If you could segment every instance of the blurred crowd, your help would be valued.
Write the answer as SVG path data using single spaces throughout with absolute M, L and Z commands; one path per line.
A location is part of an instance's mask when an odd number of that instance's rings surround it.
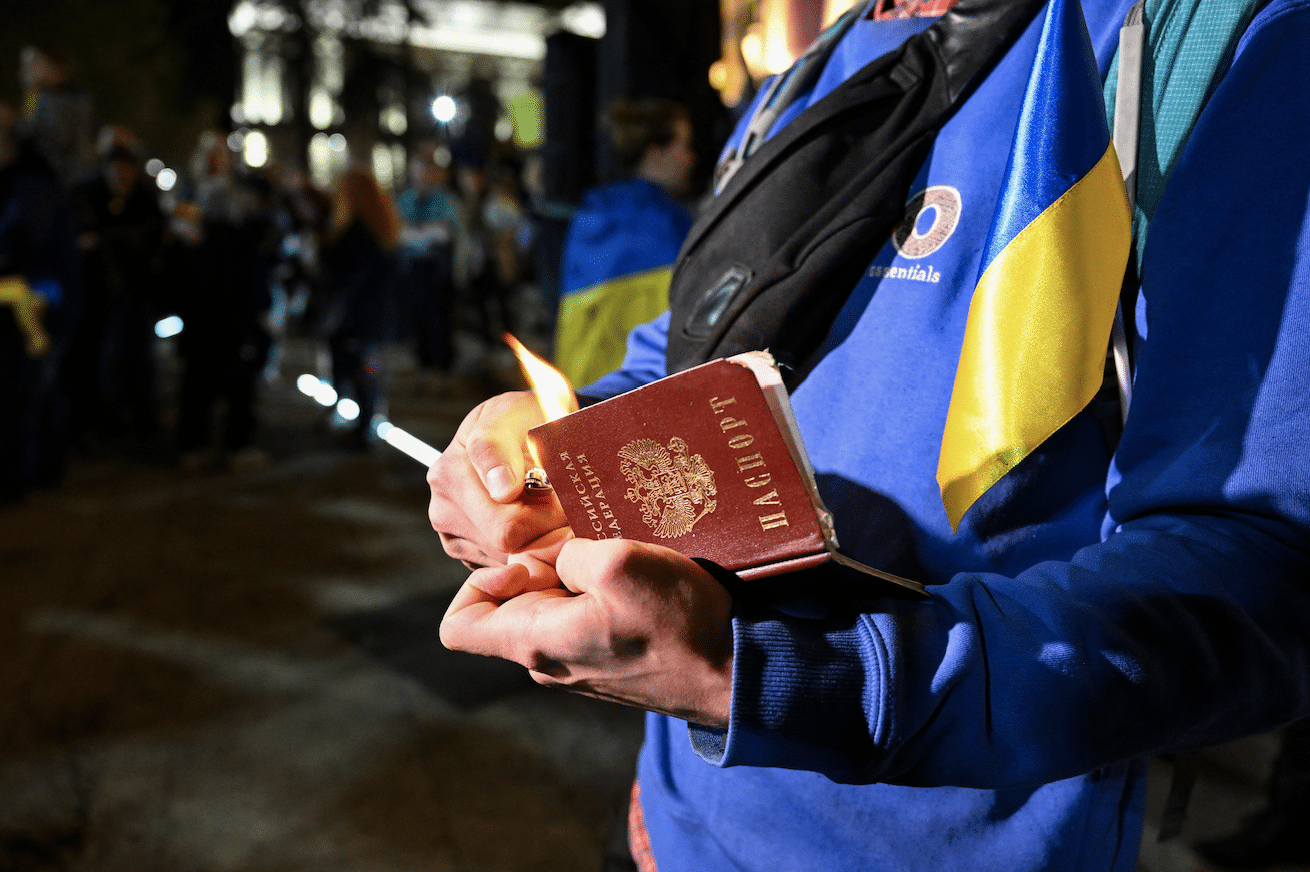
M 404 348 L 425 390 L 443 391 L 457 370 L 476 369 L 501 352 L 504 331 L 548 331 L 550 317 L 532 292 L 532 228 L 519 164 L 461 161 L 435 142 L 413 153 L 404 185 L 393 185 L 361 164 L 349 165 L 325 188 L 288 166 L 246 167 L 223 131 L 206 132 L 174 184 L 165 191 L 147 169 L 145 146 L 129 127 L 96 122 L 91 96 L 67 84 L 67 61 L 54 52 L 31 46 L 22 54 L 23 106 L 0 105 L 0 504 L 17 502 L 33 489 L 59 484 L 71 452 L 142 452 L 169 457 L 186 469 L 253 466 L 268 462 L 259 440 L 260 387 L 281 377 L 287 340 L 309 338 L 321 352 L 319 377 L 359 410 L 339 432 L 346 447 L 366 449 L 375 441 L 374 423 L 385 413 L 389 349 Z M 164 346 L 176 367 L 176 385 L 163 391 L 159 363 Z

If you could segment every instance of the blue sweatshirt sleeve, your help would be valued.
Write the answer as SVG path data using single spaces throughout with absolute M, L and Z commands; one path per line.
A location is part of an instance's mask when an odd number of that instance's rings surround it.
M 1156 214 L 1142 266 L 1133 408 L 1108 475 L 1109 511 L 1103 538 L 1064 561 L 1037 564 L 1014 577 L 964 572 L 933 588 L 930 601 L 812 596 L 802 605 L 761 594 L 739 598 L 735 617 L 734 708 L 727 733 L 693 728 L 695 748 L 711 763 L 814 770 L 840 781 L 997 788 L 1050 782 L 1144 754 L 1194 747 L 1269 729 L 1310 713 L 1310 391 L 1310 164 L 1303 153 L 1310 136 L 1310 90 L 1299 87 L 1310 42 L 1310 1 L 1273 3 L 1250 28 L 1232 68 L 1202 114 Z M 833 583 L 833 570 L 819 570 L 796 586 L 818 591 Z
M 633 329 L 628 336 L 625 358 L 619 369 L 584 387 L 577 389 L 580 395 L 597 400 L 606 399 L 664 377 L 667 373 L 665 350 L 670 319 L 670 312 L 666 311 L 655 319 Z

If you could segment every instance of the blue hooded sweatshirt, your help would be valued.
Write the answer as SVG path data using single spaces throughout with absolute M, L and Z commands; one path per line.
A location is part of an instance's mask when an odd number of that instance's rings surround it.
M 869 270 L 850 295 L 792 404 L 844 550 L 856 558 L 930 583 L 931 599 L 914 601 L 822 568 L 740 587 L 734 621 L 734 684 L 730 727 L 722 732 L 651 714 L 638 771 L 642 811 L 660 872 L 851 870 L 1134 870 L 1142 822 L 1147 757 L 1268 730 L 1310 713 L 1310 163 L 1310 0 L 1271 0 L 1250 23 L 1172 170 L 1143 251 L 1135 317 L 1135 391 L 1130 415 L 1115 449 L 1090 411 L 1075 417 L 980 499 L 952 533 L 934 474 L 967 314 L 1041 23 L 1041 14 L 943 129 L 912 191 L 934 191 L 959 220 L 940 248 L 913 260 L 884 239 L 869 239 Z M 667 314 L 633 332 L 624 367 L 584 391 L 607 396 L 663 375 Z M 861 20 L 843 40 L 816 90 L 829 88 L 908 31 Z M 1110 65 L 1127 0 L 1084 0 L 1085 14 L 1103 77 Z

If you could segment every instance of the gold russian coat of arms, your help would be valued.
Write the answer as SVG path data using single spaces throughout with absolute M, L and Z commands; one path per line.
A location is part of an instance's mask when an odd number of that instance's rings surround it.
M 630 485 L 625 495 L 628 500 L 639 504 L 643 520 L 659 538 L 674 538 L 688 533 L 701 518 L 715 510 L 716 502 L 713 498 L 717 492 L 713 472 L 699 454 L 691 455 L 684 439 L 673 437 L 666 447 L 651 439 L 636 439 L 619 450 L 620 468 Z

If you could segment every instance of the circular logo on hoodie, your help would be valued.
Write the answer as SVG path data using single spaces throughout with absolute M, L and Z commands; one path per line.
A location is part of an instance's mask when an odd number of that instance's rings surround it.
M 941 185 L 928 188 L 912 197 L 907 205 L 904 219 L 893 232 L 892 241 L 896 250 L 901 256 L 912 259 L 922 258 L 938 250 L 950 237 L 958 225 L 962 203 L 958 190 L 950 186 Z

